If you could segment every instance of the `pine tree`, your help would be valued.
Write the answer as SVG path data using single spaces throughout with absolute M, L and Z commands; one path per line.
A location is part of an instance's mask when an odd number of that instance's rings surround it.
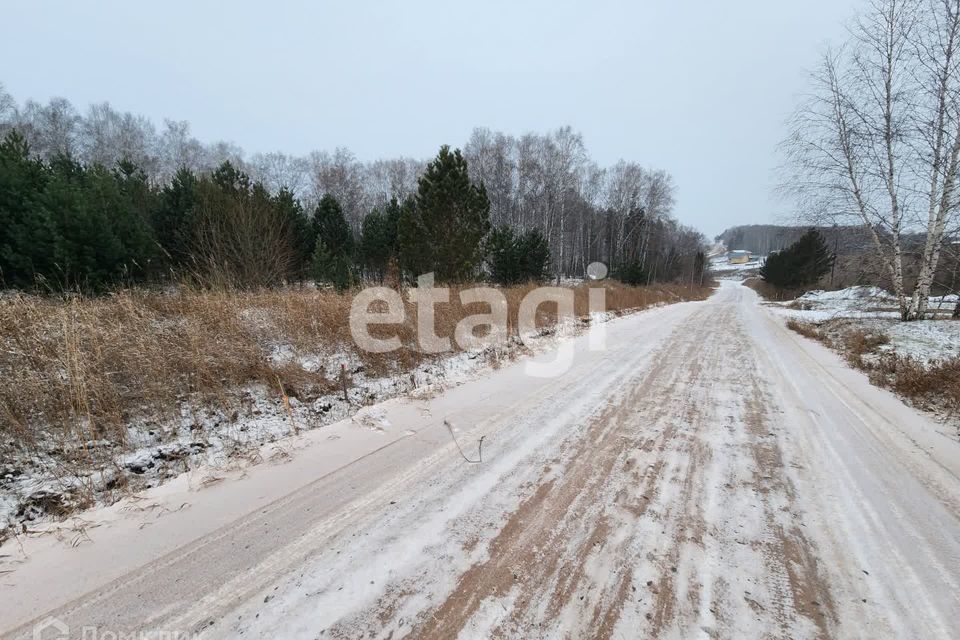
M 312 258 L 312 275 L 316 281 L 332 284 L 339 292 L 351 287 L 354 283 L 353 264 L 348 255 L 342 251 L 331 250 L 323 240 L 318 240 Z
M 650 275 L 639 260 L 628 260 L 620 264 L 613 272 L 613 277 L 623 283 L 632 286 L 640 286 L 648 284 L 650 279 Z
M 125 247 L 124 261 L 130 268 L 126 276 L 135 280 L 147 278 L 156 272 L 160 262 L 158 247 L 151 222 L 159 200 L 158 194 L 151 186 L 145 172 L 129 160 L 120 160 L 113 172 L 113 178 L 121 194 L 115 212 L 115 216 L 119 223 L 116 231 Z
M 169 265 L 175 268 L 182 267 L 190 263 L 191 247 L 195 234 L 196 206 L 198 201 L 197 188 L 198 179 L 187 167 L 181 167 L 174 176 L 171 182 L 162 189 L 157 206 L 152 217 L 152 224 L 157 241 Z
M 378 210 L 374 210 L 364 218 L 362 223 L 359 250 L 360 259 L 367 274 L 381 283 L 385 275 L 388 262 L 393 253 L 393 249 L 390 236 L 387 216 Z
M 504 225 L 493 230 L 486 240 L 487 264 L 491 280 L 497 284 L 508 285 L 532 281 L 543 281 L 547 276 L 550 260 L 550 251 L 546 240 L 538 230 L 533 229 L 518 235 L 508 226 Z
M 814 228 L 810 228 L 800 239 L 785 249 L 769 255 L 760 270 L 760 276 L 766 281 L 780 289 L 794 289 L 806 287 L 814 284 L 831 269 L 835 258 L 830 252 L 820 232 Z
M 505 225 L 493 229 L 486 240 L 487 261 L 490 278 L 493 282 L 502 285 L 514 284 L 520 281 L 520 267 L 516 252 L 516 239 L 512 228 Z
M 466 161 L 459 150 L 451 151 L 445 144 L 419 180 L 417 194 L 412 206 L 406 206 L 401 214 L 399 236 L 401 264 L 412 276 L 433 271 L 438 281 L 465 281 L 474 276 L 482 260 L 483 241 L 490 228 L 489 217 L 490 204 L 483 184 L 476 186 L 470 182 Z
M 404 201 L 400 211 L 397 234 L 398 254 L 398 262 L 402 271 L 414 277 L 437 270 L 436 247 L 433 237 L 418 212 L 415 199 L 411 197 Z
M 339 203 L 333 196 L 325 194 L 316 207 L 312 220 L 315 242 L 312 264 L 313 276 L 319 282 L 327 282 L 333 284 L 339 291 L 351 287 L 354 281 L 353 266 L 354 240 Z
M 341 252 L 348 256 L 352 256 L 354 248 L 353 236 L 344 216 L 341 206 L 337 200 L 330 194 L 325 194 L 317 205 L 312 218 L 312 227 L 317 243 L 323 242 L 329 251 L 336 252 Z
M 548 242 L 543 234 L 537 229 L 530 229 L 519 236 L 517 240 L 517 251 L 521 266 L 521 274 L 523 281 L 531 281 L 540 282 L 547 278 L 550 267 L 551 255 Z
M 306 276 L 310 266 L 316 242 L 311 221 L 307 217 L 299 200 L 295 198 L 292 192 L 284 186 L 273 198 L 273 205 L 277 210 L 279 218 L 290 228 L 294 253 L 293 277 L 301 281 Z
M 35 286 L 39 280 L 49 277 L 53 271 L 53 256 L 56 232 L 48 213 L 40 204 L 39 200 L 49 178 L 49 171 L 41 161 L 30 157 L 30 150 L 25 138 L 15 131 L 10 131 L 0 145 L 0 241 L 0 280 L 4 285 L 28 288 Z
M 54 278 L 63 287 L 99 291 L 110 285 L 141 280 L 146 275 L 146 263 L 153 247 L 153 241 L 148 224 L 136 209 L 114 173 L 98 165 L 88 169 L 65 155 L 51 161 L 52 178 L 48 183 L 41 200 L 57 229 L 55 249 L 56 265 Z
M 387 238 L 389 242 L 392 253 L 395 257 L 399 250 L 399 242 L 398 233 L 401 216 L 403 211 L 403 207 L 396 197 L 392 197 L 385 207 L 384 212 Z M 412 203 L 408 206 L 413 206 Z

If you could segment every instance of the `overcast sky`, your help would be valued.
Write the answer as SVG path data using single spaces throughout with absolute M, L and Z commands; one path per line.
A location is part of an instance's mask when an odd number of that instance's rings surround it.
M 35 2 L 5 2 L 0 53 L 0 80 L 19 101 L 65 96 L 84 112 L 90 103 L 108 100 L 115 108 L 145 114 L 161 125 L 163 117 L 190 121 L 194 135 L 207 143 L 220 138 L 239 144 L 247 152 L 279 150 L 294 154 L 346 145 L 363 160 L 401 155 L 429 158 L 443 142 L 461 146 L 475 125 L 519 135 L 569 124 L 582 133 L 591 156 L 603 166 L 622 158 L 669 170 L 678 184 L 676 217 L 712 236 L 733 224 L 779 221 L 788 205 L 772 197 L 776 151 L 787 118 L 823 45 L 843 37 L 843 25 L 860 3 L 856 0 L 727 0 L 657 0 L 613 2 L 360 2 L 176 2 Z

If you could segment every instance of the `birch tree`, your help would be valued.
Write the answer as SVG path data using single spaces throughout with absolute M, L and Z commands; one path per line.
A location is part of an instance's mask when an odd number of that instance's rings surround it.
M 960 162 L 960 103 L 957 49 L 960 32 L 960 0 L 873 0 L 851 27 L 849 40 L 842 48 L 826 52 L 815 75 L 813 92 L 797 111 L 786 147 L 792 173 L 789 185 L 808 209 L 841 224 L 855 219 L 868 231 L 874 248 L 890 278 L 903 320 L 923 319 L 948 226 L 957 217 L 957 173 Z M 917 230 L 925 235 L 914 283 L 906 282 L 904 236 Z

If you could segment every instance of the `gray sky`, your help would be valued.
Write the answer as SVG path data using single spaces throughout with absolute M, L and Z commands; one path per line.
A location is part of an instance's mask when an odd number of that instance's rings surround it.
M 83 111 L 91 102 L 109 101 L 115 108 L 145 114 L 159 125 L 164 117 L 190 121 L 194 135 L 207 142 L 222 139 L 238 143 L 247 152 L 279 150 L 298 154 L 346 145 L 363 160 L 400 155 L 429 158 L 443 142 L 462 146 L 475 125 L 514 134 L 548 130 L 568 123 L 582 133 L 592 158 L 604 166 L 623 158 L 670 170 L 678 186 L 677 218 L 713 236 L 732 224 L 775 221 L 788 206 L 771 197 L 778 144 L 796 97 L 806 89 L 805 74 L 826 42 L 838 40 L 858 0 L 729 0 L 653 0 L 626 2 L 359 2 L 160 2 L 36 2 L 6 2 L 0 52 L 0 80 L 19 101 L 64 96 Z

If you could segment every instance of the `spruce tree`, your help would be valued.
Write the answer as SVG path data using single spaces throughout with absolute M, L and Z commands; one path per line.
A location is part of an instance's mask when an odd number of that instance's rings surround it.
M 465 281 L 474 276 L 482 260 L 483 241 L 490 228 L 489 217 L 490 204 L 483 184 L 476 186 L 470 182 L 466 161 L 459 150 L 452 151 L 445 144 L 418 181 L 418 190 L 412 206 L 405 207 L 401 215 L 399 233 L 401 264 L 413 277 L 433 270 L 438 281 Z
M 815 284 L 822 277 L 831 270 L 835 257 L 829 250 L 821 233 L 816 228 L 811 228 L 792 246 L 797 257 L 797 268 L 796 281 L 799 286 L 807 286 Z

